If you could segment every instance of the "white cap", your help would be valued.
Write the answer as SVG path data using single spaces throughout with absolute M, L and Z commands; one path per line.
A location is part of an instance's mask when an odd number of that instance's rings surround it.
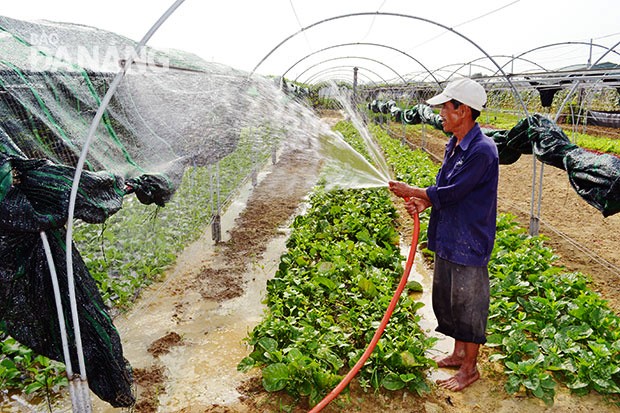
M 487 100 L 487 95 L 482 85 L 469 78 L 460 78 L 450 82 L 443 91 L 443 92 L 427 100 L 427 103 L 431 105 L 436 105 L 445 103 L 453 99 L 462 103 L 476 110 L 481 111 Z

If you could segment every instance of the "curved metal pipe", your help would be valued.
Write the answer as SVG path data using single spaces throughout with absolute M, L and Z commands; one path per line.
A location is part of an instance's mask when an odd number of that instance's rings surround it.
M 352 80 L 346 77 L 349 73 L 340 72 L 334 71 L 336 72 L 330 73 L 320 74 L 313 84 L 318 86 L 322 86 L 322 84 L 327 84 L 333 81 L 334 82 L 338 81 L 353 85 L 352 84 Z M 366 80 L 373 83 L 375 87 L 379 86 L 371 79 L 365 76 Z M 337 77 L 331 77 L 331 75 L 335 75 Z M 325 77 L 322 75 L 329 75 Z
M 610 49 L 610 48 L 599 44 L 588 42 L 579 42 L 570 41 L 564 42 L 553 43 L 541 46 L 536 47 L 526 51 L 516 56 L 515 58 L 519 58 L 526 54 L 539 50 L 550 47 L 566 45 L 586 45 L 590 47 L 593 46 L 599 47 L 604 49 L 608 51 L 602 56 L 606 56 Z M 620 52 L 613 52 L 620 56 Z M 600 61 L 600 57 L 599 59 L 598 61 Z M 616 46 L 612 47 L 615 48 Z
M 75 334 L 77 352 L 81 378 L 85 381 L 86 375 L 86 370 L 82 346 L 77 309 L 73 268 L 73 252 L 72 243 L 73 223 L 75 210 L 75 206 L 79 184 L 89 147 L 98 126 L 108 105 L 117 89 L 126 72 L 147 42 L 172 13 L 185 1 L 183 0 L 176 0 L 148 31 L 140 42 L 135 47 L 131 56 L 127 59 L 126 64 L 122 67 L 113 80 L 106 94 L 101 102 L 97 112 L 92 122 L 79 159 L 76 168 L 72 185 L 69 201 L 66 238 L 66 256 L 67 274 L 73 326 Z
M 305 31 L 325 23 L 338 20 L 352 17 L 367 16 L 383 16 L 390 17 L 405 18 L 417 20 L 440 27 L 457 35 L 475 47 L 489 59 L 498 69 L 506 79 L 510 86 L 514 94 L 515 98 L 520 104 L 527 118 L 529 118 L 529 114 L 526 106 L 516 88 L 501 66 L 482 48 L 475 42 L 452 28 L 426 18 L 401 13 L 383 12 L 376 11 L 372 12 L 362 12 L 345 14 L 332 17 L 321 20 L 302 28 L 296 32 L 288 36 L 279 43 L 261 59 L 249 74 L 250 78 L 262 64 L 277 50 L 284 44 L 296 36 Z
M 508 58 L 510 59 L 507 63 L 502 66 L 506 68 L 506 65 L 512 63 L 516 60 L 521 60 L 531 64 L 546 72 L 548 71 L 548 70 L 538 63 L 531 60 L 520 57 L 518 57 L 507 55 L 494 55 L 495 59 L 500 57 L 504 58 Z M 475 59 L 468 63 L 463 64 L 465 65 L 481 60 L 485 59 L 487 57 L 480 57 L 476 59 Z
M 581 76 L 582 79 L 576 78 L 573 86 L 560 106 L 557 113 L 556 112 L 555 121 L 558 119 L 561 112 L 571 96 L 574 92 L 579 84 L 586 75 Z M 607 50 L 603 55 L 598 58 L 596 62 L 592 66 L 597 64 L 606 56 L 612 51 L 618 54 L 614 49 L 620 45 L 620 41 L 613 46 L 607 49 Z M 587 71 L 591 70 L 591 67 L 584 70 Z
M 534 216 L 535 199 L 536 175 L 536 157 L 533 157 L 533 183 L 531 199 L 530 218 L 530 229 L 529 231 L 530 235 L 538 235 L 538 230 L 540 214 L 542 202 L 542 198 L 544 163 L 541 163 L 540 180 L 539 179 L 537 206 L 537 215 Z M 586 75 L 582 74 L 580 79 L 576 77 L 571 89 L 560 106 L 554 118 L 554 122 L 556 123 L 564 107 L 581 82 Z M 612 51 L 613 51 L 617 54 L 614 50 L 620 43 L 620 41 L 610 48 L 606 48 L 606 51 L 593 65 L 597 64 Z M 554 44 L 552 46 L 564 44 L 575 44 L 570 42 Z M 548 45 L 533 49 L 536 50 L 551 46 L 552 45 Z M 584 70 L 589 71 L 591 67 Z M 582 41 L 577 44 L 584 44 Z M 585 43 L 589 45 L 591 43 Z
M 458 72 L 463 68 L 469 65 L 478 67 L 492 72 L 494 70 L 492 68 L 482 65 L 474 63 L 480 60 L 486 59 L 486 57 L 480 57 L 465 63 L 461 63 L 459 67 L 453 71 L 451 75 L 446 78 L 446 80 L 452 77 L 452 75 Z M 501 67 L 505 67 L 509 64 L 516 60 L 522 60 L 527 62 L 533 65 L 546 72 L 549 71 L 537 63 L 527 59 L 521 58 L 517 58 L 512 56 L 504 55 L 495 55 L 494 58 L 501 57 L 505 57 L 511 59 Z M 445 65 L 435 70 L 434 72 L 441 71 L 458 64 L 448 64 L 450 65 Z M 498 71 L 494 71 L 490 77 L 497 75 Z
M 445 82 L 452 78 L 452 76 L 456 74 L 460 70 L 468 65 L 484 69 L 488 71 L 493 71 L 489 67 L 478 64 L 472 63 L 460 63 L 454 64 L 445 65 L 441 67 L 434 70 L 433 73 L 436 73 L 444 71 L 450 74 L 443 78 L 442 82 Z M 447 69 L 455 66 L 458 66 L 458 68 L 451 71 Z M 422 79 L 422 83 L 426 81 L 426 77 Z
M 304 60 L 316 54 L 321 53 L 328 50 L 341 47 L 356 46 L 367 46 L 380 47 L 395 51 L 404 55 L 414 61 L 422 67 L 435 81 L 439 86 L 440 83 L 433 75 L 431 71 L 422 63 L 417 59 L 409 54 L 397 48 L 379 43 L 367 42 L 354 42 L 350 43 L 345 43 L 329 46 L 316 51 L 309 54 L 303 57 L 296 62 L 283 73 L 280 77 L 285 77 L 287 73 Z
M 357 66 L 359 69 L 363 69 L 368 72 L 374 75 L 387 84 L 388 82 L 381 76 L 377 73 L 373 71 L 362 66 L 356 65 L 353 66 L 349 65 L 342 65 L 340 66 L 334 66 L 318 72 L 309 77 L 304 81 L 299 83 L 304 83 L 309 84 L 314 77 L 327 71 L 334 69 L 352 69 Z M 370 80 L 370 78 L 362 72 L 358 71 L 358 75 L 361 75 Z M 376 86 L 376 82 L 374 82 Z
M 297 76 L 294 80 L 295 81 L 304 74 L 308 71 L 324 63 L 337 60 L 350 59 L 358 59 L 371 61 L 381 65 L 392 71 L 395 75 L 399 77 L 405 85 L 407 83 L 405 79 L 395 70 L 390 66 L 378 60 L 370 58 L 359 56 L 340 56 L 342 57 L 337 57 L 324 60 L 317 63 L 307 68 Z

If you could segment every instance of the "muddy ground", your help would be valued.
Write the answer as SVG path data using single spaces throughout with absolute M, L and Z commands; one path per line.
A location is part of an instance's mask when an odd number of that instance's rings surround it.
M 243 295 L 250 288 L 260 288 L 248 278 L 248 263 L 260 264 L 273 239 L 284 236 L 282 229 L 299 210 L 299 206 L 314 183 L 315 163 L 296 153 L 281 158 L 268 175 L 253 189 L 246 206 L 227 233 L 227 240 L 215 247 L 216 259 L 205 260 L 205 248 L 193 247 L 172 273 L 173 277 L 162 286 L 154 287 L 160 295 L 172 296 L 168 327 L 160 332 L 155 329 L 145 342 L 136 343 L 130 338 L 123 338 L 131 363 L 131 346 L 139 346 L 150 356 L 134 365 L 138 399 L 133 411 L 142 413 L 159 412 L 211 412 L 260 413 L 285 411 L 304 412 L 310 409 L 303 401 L 297 405 L 284 394 L 270 394 L 263 391 L 258 371 L 243 375 L 234 390 L 238 395 L 234 401 L 204 403 L 198 394 L 210 389 L 196 385 L 197 399 L 187 397 L 173 407 L 162 407 L 161 402 L 175 391 L 170 382 L 174 373 L 162 360 L 170 353 L 197 340 L 195 334 L 214 335 L 220 330 L 204 327 L 204 332 L 183 331 L 186 325 L 200 314 L 192 308 L 210 302 L 212 308 L 221 307 Z M 620 310 L 619 279 L 620 256 L 617 251 L 620 223 L 620 217 L 605 218 L 576 195 L 568 183 L 564 172 L 547 167 L 544 174 L 544 193 L 541 217 L 541 232 L 549 238 L 549 244 L 561 258 L 560 263 L 571 269 L 583 271 L 593 277 L 593 287 L 609 300 L 616 312 Z M 485 361 L 487 352 L 483 350 L 481 368 L 482 378 L 463 392 L 455 393 L 436 388 L 422 399 L 407 392 L 365 392 L 353 385 L 349 396 L 339 398 L 322 411 L 327 413 L 340 412 L 458 412 L 612 412 L 620 410 L 595 394 L 584 397 L 573 397 L 564 389 L 559 389 L 554 407 L 545 406 L 541 401 L 523 394 L 507 395 L 503 389 L 504 377 L 496 365 Z M 525 228 L 529 222 L 532 161 L 530 157 L 524 157 L 515 164 L 501 167 L 500 210 L 516 214 Z M 442 153 L 445 140 L 441 137 L 424 136 L 425 146 L 430 153 L 438 155 Z M 121 322 L 121 333 L 144 328 L 128 320 Z M 229 365 L 218 370 L 222 378 L 235 374 Z M 421 145 L 420 136 L 408 136 L 413 145 Z M 401 228 L 411 228 L 404 212 Z M 241 359 L 240 355 L 234 354 L 232 365 Z M 189 364 L 198 365 L 201 360 L 190 360 Z M 403 240 L 411 239 L 408 233 L 403 233 Z M 226 343 L 218 351 L 226 351 Z M 181 357 L 177 351 L 172 358 Z

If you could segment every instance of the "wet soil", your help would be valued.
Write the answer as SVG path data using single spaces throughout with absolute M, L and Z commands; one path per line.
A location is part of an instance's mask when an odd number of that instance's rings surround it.
M 314 183 L 315 163 L 294 154 L 282 158 L 251 192 L 243 209 L 227 231 L 227 239 L 213 248 L 205 248 L 211 241 L 204 239 L 189 247 L 165 282 L 144 295 L 147 302 L 134 310 L 137 316 L 115 321 L 120 330 L 126 355 L 134 367 L 137 391 L 136 412 L 209 412 L 228 413 L 307 412 L 310 408 L 305 402 L 297 403 L 284 394 L 264 392 L 258 372 L 237 373 L 233 366 L 251 350 L 239 343 L 243 337 L 228 335 L 227 323 L 204 319 L 206 314 L 216 319 L 224 312 L 232 312 L 232 317 L 247 318 L 243 328 L 249 329 L 260 321 L 260 289 L 264 289 L 264 280 L 259 279 L 257 268 L 277 265 L 277 257 L 265 260 L 271 249 L 282 248 L 287 235 L 283 229 L 296 213 Z M 619 255 L 616 249 L 619 244 L 620 217 L 605 218 L 573 193 L 563 173 L 546 168 L 544 178 L 545 194 L 543 200 L 541 230 L 560 257 L 562 265 L 591 274 L 594 285 L 616 310 L 620 309 L 618 279 Z M 434 387 L 429 395 L 420 397 L 407 392 L 366 392 L 353 383 L 349 394 L 340 397 L 324 409 L 324 413 L 347 412 L 464 412 L 503 413 L 519 411 L 538 412 L 614 412 L 620 410 L 596 394 L 580 397 L 571 396 L 566 389 L 559 389 L 554 406 L 545 406 L 540 400 L 521 394 L 507 395 L 503 388 L 505 377 L 496 364 L 486 361 L 487 353 L 483 349 L 480 366 L 482 378 L 464 391 L 456 393 Z M 517 215 L 524 226 L 528 226 L 532 161 L 525 157 L 515 164 L 501 168 L 500 209 Z M 206 354 L 190 350 L 197 342 L 213 340 L 216 353 L 222 353 L 227 365 L 215 361 L 211 367 L 206 359 L 217 359 L 214 353 Z M 441 155 L 446 139 L 440 136 L 424 136 L 425 146 L 430 153 Z M 170 307 L 162 326 L 157 327 L 147 316 L 151 309 L 165 305 Z M 203 394 L 217 391 L 217 380 L 231 387 L 230 392 L 215 400 Z M 182 381 L 172 365 L 197 377 L 184 383 L 181 389 L 170 383 Z M 408 231 L 412 226 L 403 210 L 400 226 L 405 244 L 411 237 Z M 413 145 L 421 144 L 420 136 L 408 136 Z M 95 403 L 95 411 L 115 411 Z M 258 295 L 253 300 L 241 302 L 249 294 Z M 169 304 L 162 304 L 158 297 L 170 298 Z M 433 374 L 450 374 L 449 370 L 441 370 Z M 265 268 L 266 273 L 274 274 L 275 268 Z
M 244 341 L 249 331 L 262 319 L 266 282 L 275 272 L 289 232 L 290 220 L 300 213 L 306 197 L 316 182 L 320 159 L 305 152 L 290 150 L 285 154 L 278 154 L 277 164 L 267 164 L 253 182 L 245 182 L 222 214 L 222 241 L 215 244 L 210 227 L 196 242 L 188 246 L 177 258 L 177 264 L 167 272 L 163 280 L 144 290 L 132 310 L 115 318 L 114 323 L 122 339 L 124 355 L 133 367 L 136 403 L 131 411 L 140 413 L 155 412 L 187 412 L 228 411 L 226 406 L 237 405 L 244 411 L 249 411 L 238 400 L 248 398 L 242 393 L 253 387 L 240 385 L 256 375 L 237 372 L 236 365 L 251 351 Z M 116 409 L 92 395 L 93 411 L 97 413 L 125 412 L 125 409 Z M 66 397 L 54 406 L 53 412 L 72 412 L 70 399 Z

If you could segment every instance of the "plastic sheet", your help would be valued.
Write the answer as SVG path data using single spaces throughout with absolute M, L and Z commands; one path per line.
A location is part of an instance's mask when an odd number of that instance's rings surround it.
M 616 111 L 594 111 L 590 110 L 592 111 L 587 111 L 586 118 L 587 125 L 607 127 L 616 128 L 620 128 L 620 112 Z

